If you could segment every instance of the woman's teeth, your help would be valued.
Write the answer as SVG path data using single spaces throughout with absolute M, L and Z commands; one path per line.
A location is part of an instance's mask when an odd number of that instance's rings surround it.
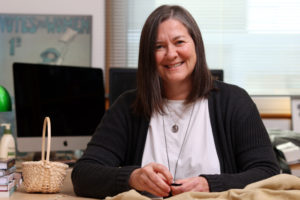
M 174 65 L 169 65 L 166 67 L 171 68 L 175 68 L 181 65 L 183 63 L 178 63 Z

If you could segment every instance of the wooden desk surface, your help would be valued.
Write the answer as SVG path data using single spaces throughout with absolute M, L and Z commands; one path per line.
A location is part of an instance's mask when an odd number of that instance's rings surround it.
M 74 194 L 73 188 L 71 180 L 71 173 L 72 169 L 68 169 L 67 172 L 66 178 L 65 179 L 64 184 L 60 193 L 55 194 L 51 194 L 31 193 L 26 193 L 24 189 L 22 186 L 15 191 L 9 199 L 10 200 L 92 200 L 92 198 L 88 198 L 78 197 Z

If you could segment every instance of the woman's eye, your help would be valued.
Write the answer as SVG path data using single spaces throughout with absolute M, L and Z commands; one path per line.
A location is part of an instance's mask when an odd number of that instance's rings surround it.
M 156 45 L 156 49 L 160 49 L 164 46 L 161 45 Z
M 180 44 L 181 44 L 185 42 L 182 40 L 180 40 L 175 43 Z

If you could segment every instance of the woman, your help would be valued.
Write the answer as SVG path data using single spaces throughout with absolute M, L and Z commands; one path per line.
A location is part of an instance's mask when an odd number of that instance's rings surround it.
M 269 139 L 256 107 L 247 93 L 239 87 L 213 80 L 206 63 L 203 43 L 200 31 L 193 17 L 183 7 L 166 5 L 158 8 L 148 17 L 143 28 L 140 41 L 140 46 L 137 81 L 137 90 L 127 92 L 120 96 L 117 101 L 106 113 L 91 140 L 83 156 L 76 164 L 72 173 L 72 179 L 76 195 L 102 198 L 115 195 L 121 192 L 134 189 L 163 197 L 189 191 L 222 191 L 233 188 L 242 188 L 248 184 L 271 176 L 279 173 L 279 171 Z

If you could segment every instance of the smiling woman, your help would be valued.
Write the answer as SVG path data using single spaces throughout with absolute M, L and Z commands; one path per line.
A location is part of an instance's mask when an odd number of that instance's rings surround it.
M 182 100 L 186 99 L 188 95 L 192 85 L 191 75 L 195 67 L 196 61 L 197 60 L 196 56 L 195 47 L 193 40 L 189 34 L 187 29 L 179 20 L 169 19 L 160 24 L 158 28 L 157 44 L 155 53 L 157 70 L 162 80 L 164 88 L 166 93 L 165 94 L 168 99 L 178 100 Z
M 255 104 L 245 90 L 236 86 L 214 80 L 207 66 L 201 33 L 194 19 L 184 7 L 164 5 L 154 10 L 146 20 L 141 34 L 137 78 L 137 89 L 125 92 L 118 98 L 105 114 L 95 132 L 82 158 L 77 161 L 72 172 L 72 179 L 75 191 L 77 195 L 101 198 L 118 194 L 133 188 L 150 196 L 166 197 L 190 191 L 205 192 L 214 192 L 227 190 L 233 188 L 243 188 L 248 184 L 278 174 L 279 170 L 270 141 Z

